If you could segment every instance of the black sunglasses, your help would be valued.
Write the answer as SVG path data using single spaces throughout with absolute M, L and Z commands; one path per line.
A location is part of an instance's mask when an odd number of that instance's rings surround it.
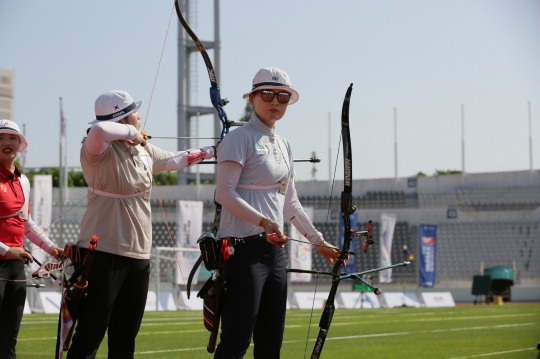
M 259 92 L 263 101 L 268 102 L 272 102 L 274 98 L 277 94 L 277 99 L 280 104 L 286 104 L 289 102 L 292 95 L 291 93 L 285 91 L 275 92 L 271 91 L 273 90 L 261 90 L 257 92 Z

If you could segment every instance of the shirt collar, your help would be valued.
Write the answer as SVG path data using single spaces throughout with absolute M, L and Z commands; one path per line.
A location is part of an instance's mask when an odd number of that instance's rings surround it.
M 10 180 L 12 180 L 16 177 L 14 176 L 20 177 L 21 174 L 17 167 L 15 167 L 15 171 L 13 172 L 8 169 L 2 165 L 0 165 L 0 174 L 1 176 Z
M 258 117 L 255 112 L 253 112 L 250 120 L 247 125 L 254 127 L 253 128 L 260 131 L 264 134 L 270 136 L 274 136 L 275 132 L 275 129 L 271 128 L 270 128 L 263 123 Z

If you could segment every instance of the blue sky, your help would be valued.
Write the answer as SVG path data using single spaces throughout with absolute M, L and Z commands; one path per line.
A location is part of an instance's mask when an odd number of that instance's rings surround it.
M 300 95 L 300 102 L 289 107 L 277 130 L 292 143 L 295 158 L 306 158 L 314 151 L 324 161 L 317 166 L 316 179 L 327 180 L 329 165 L 333 168 L 339 139 L 341 106 L 348 84 L 354 83 L 349 119 L 353 141 L 353 175 L 355 179 L 394 177 L 394 107 L 397 111 L 398 153 L 398 175 L 403 178 L 421 171 L 430 175 L 436 170 L 461 169 L 461 103 L 465 109 L 466 172 L 529 170 L 529 125 L 527 103 L 531 100 L 534 169 L 540 168 L 540 0 L 406 0 L 367 1 L 277 0 L 269 2 L 230 0 L 221 2 L 221 70 L 219 74 L 222 96 L 232 100 L 226 108 L 230 120 L 241 118 L 246 102 L 240 97 L 250 88 L 253 75 L 262 66 L 277 66 L 287 71 Z M 58 166 L 59 97 L 63 98 L 65 114 L 68 120 L 68 164 L 78 167 L 80 142 L 92 117 L 94 100 L 100 93 L 112 89 L 125 89 L 136 99 L 146 100 L 141 113 L 146 120 L 146 130 L 155 137 L 176 134 L 177 63 L 176 43 L 179 24 L 170 0 L 108 0 L 80 1 L 0 0 L 0 68 L 14 69 L 16 74 L 16 96 L 15 121 L 26 126 L 28 140 L 27 167 Z M 199 0 L 190 21 L 201 39 L 213 39 L 212 0 Z M 202 61 L 197 53 L 198 82 L 191 90 L 195 105 L 209 105 L 208 80 Z M 211 117 L 200 118 L 199 136 L 212 136 Z M 297 179 L 311 179 L 311 165 L 297 164 Z M 147 111 L 162 49 L 163 56 L 148 116 Z M 175 141 L 154 140 L 155 145 L 175 150 Z M 340 158 L 337 178 L 342 177 Z M 330 144 L 333 158 L 328 158 Z

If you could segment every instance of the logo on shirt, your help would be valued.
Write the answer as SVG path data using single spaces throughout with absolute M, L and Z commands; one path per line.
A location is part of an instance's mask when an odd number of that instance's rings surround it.
M 0 184 L 0 190 L 3 192 L 7 192 L 7 186 L 4 184 Z
M 255 146 L 256 151 L 260 154 L 264 154 L 268 153 L 268 149 L 265 145 L 257 143 Z

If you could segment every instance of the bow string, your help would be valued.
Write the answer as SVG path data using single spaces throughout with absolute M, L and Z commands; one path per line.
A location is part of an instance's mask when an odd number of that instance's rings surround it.
M 349 125 L 349 107 L 353 84 L 347 89 L 342 108 L 341 131 L 343 148 L 344 168 L 344 188 L 341 194 L 341 213 L 344 223 L 344 237 L 340 255 L 332 270 L 332 285 L 326 301 L 325 307 L 319 323 L 320 330 L 312 353 L 312 358 L 318 358 L 321 352 L 328 333 L 335 309 L 334 299 L 340 282 L 339 276 L 347 258 L 352 238 L 350 216 L 356 211 L 356 207 L 352 203 L 352 158 L 351 141 Z
M 352 155 L 351 140 L 349 122 L 349 107 L 353 84 L 351 84 L 346 91 L 342 109 L 341 126 L 341 135 L 343 146 L 344 170 L 344 187 L 341 194 L 340 213 L 343 219 L 344 225 L 344 232 L 342 248 L 340 250 L 340 255 L 333 267 L 331 272 L 292 269 L 288 269 L 288 272 L 310 273 L 317 274 L 328 275 L 332 277 L 332 283 L 319 324 L 320 329 L 312 352 L 311 358 L 316 359 L 320 357 L 324 344 L 328 334 L 335 310 L 335 298 L 339 284 L 343 279 L 353 279 L 361 282 L 369 288 L 377 295 L 381 295 L 381 290 L 373 286 L 365 281 L 362 276 L 366 274 L 397 267 L 405 266 L 411 263 L 406 261 L 388 266 L 355 273 L 347 273 L 341 272 L 342 266 L 344 268 L 349 255 L 356 254 L 350 251 L 351 241 L 355 238 L 359 238 L 363 237 L 363 253 L 367 252 L 370 244 L 374 243 L 372 239 L 372 228 L 373 224 L 370 220 L 367 225 L 367 230 L 363 231 L 359 231 L 351 229 L 351 223 L 350 216 L 357 211 L 352 202 Z M 308 329 L 308 340 L 309 338 L 309 327 Z

